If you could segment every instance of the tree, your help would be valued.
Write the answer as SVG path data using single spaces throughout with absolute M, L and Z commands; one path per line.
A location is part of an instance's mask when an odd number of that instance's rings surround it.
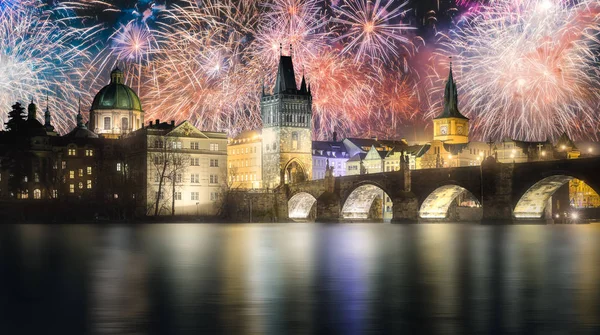
M 167 144 L 161 140 L 156 142 L 153 151 L 149 153 L 149 158 L 152 164 L 155 175 L 155 179 L 158 183 L 158 189 L 156 193 L 153 206 L 154 208 L 154 216 L 157 216 L 159 212 L 161 200 L 163 189 L 166 179 L 167 179 L 171 161 L 170 154 Z
M 175 210 L 176 190 L 177 184 L 182 182 L 182 176 L 186 173 L 187 168 L 190 164 L 190 156 L 175 150 L 177 149 L 172 149 L 172 152 L 168 156 L 171 161 L 170 165 L 170 169 L 169 178 L 171 182 L 172 189 L 171 196 L 171 215 L 175 215 Z
M 21 129 L 25 122 L 24 108 L 18 101 L 12 106 L 12 110 L 8 114 L 8 120 L 5 124 L 7 131 L 11 132 L 15 132 Z

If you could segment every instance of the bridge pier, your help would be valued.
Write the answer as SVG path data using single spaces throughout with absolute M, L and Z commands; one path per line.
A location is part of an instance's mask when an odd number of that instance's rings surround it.
M 512 189 L 514 164 L 500 164 L 491 155 L 482 163 L 481 170 L 481 192 L 482 199 L 481 203 L 483 211 L 482 223 L 510 223 L 513 221 L 512 204 Z
M 392 223 L 418 223 L 418 217 L 419 207 L 418 200 L 415 194 L 411 192 L 401 192 L 392 198 L 393 206 L 393 214 Z
M 342 206 L 340 197 L 337 193 L 329 192 L 325 192 L 317 198 L 316 207 L 316 222 L 338 222 L 341 218 L 341 214 Z

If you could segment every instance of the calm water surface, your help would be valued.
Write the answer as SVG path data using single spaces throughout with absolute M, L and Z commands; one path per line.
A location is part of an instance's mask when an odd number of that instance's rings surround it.
M 0 225 L 0 334 L 322 334 L 481 334 L 488 333 L 565 334 L 600 334 L 600 224 L 535 226 L 343 224 L 335 225 L 298 224 L 233 225 L 180 224 L 174 225 L 101 226 L 97 225 Z

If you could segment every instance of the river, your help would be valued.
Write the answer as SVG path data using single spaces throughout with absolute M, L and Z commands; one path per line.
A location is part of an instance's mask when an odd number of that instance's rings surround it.
M 503 225 L 433 224 L 398 225 L 388 224 L 289 224 L 167 224 L 133 225 L 0 225 L 0 334 L 413 334 L 478 334 L 491 333 L 598 334 L 600 330 L 600 224 L 576 225 Z

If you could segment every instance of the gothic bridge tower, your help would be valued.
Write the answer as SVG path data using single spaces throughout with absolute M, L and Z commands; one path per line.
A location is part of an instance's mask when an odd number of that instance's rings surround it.
M 301 82 L 300 89 L 297 88 L 295 74 L 291 55 L 287 56 L 280 55 L 279 63 L 275 86 L 272 94 L 266 94 L 263 87 L 260 107 L 263 126 L 262 134 L 263 156 L 262 168 L 264 187 L 272 188 L 284 183 L 292 183 L 310 180 L 312 175 L 312 95 L 304 77 Z

